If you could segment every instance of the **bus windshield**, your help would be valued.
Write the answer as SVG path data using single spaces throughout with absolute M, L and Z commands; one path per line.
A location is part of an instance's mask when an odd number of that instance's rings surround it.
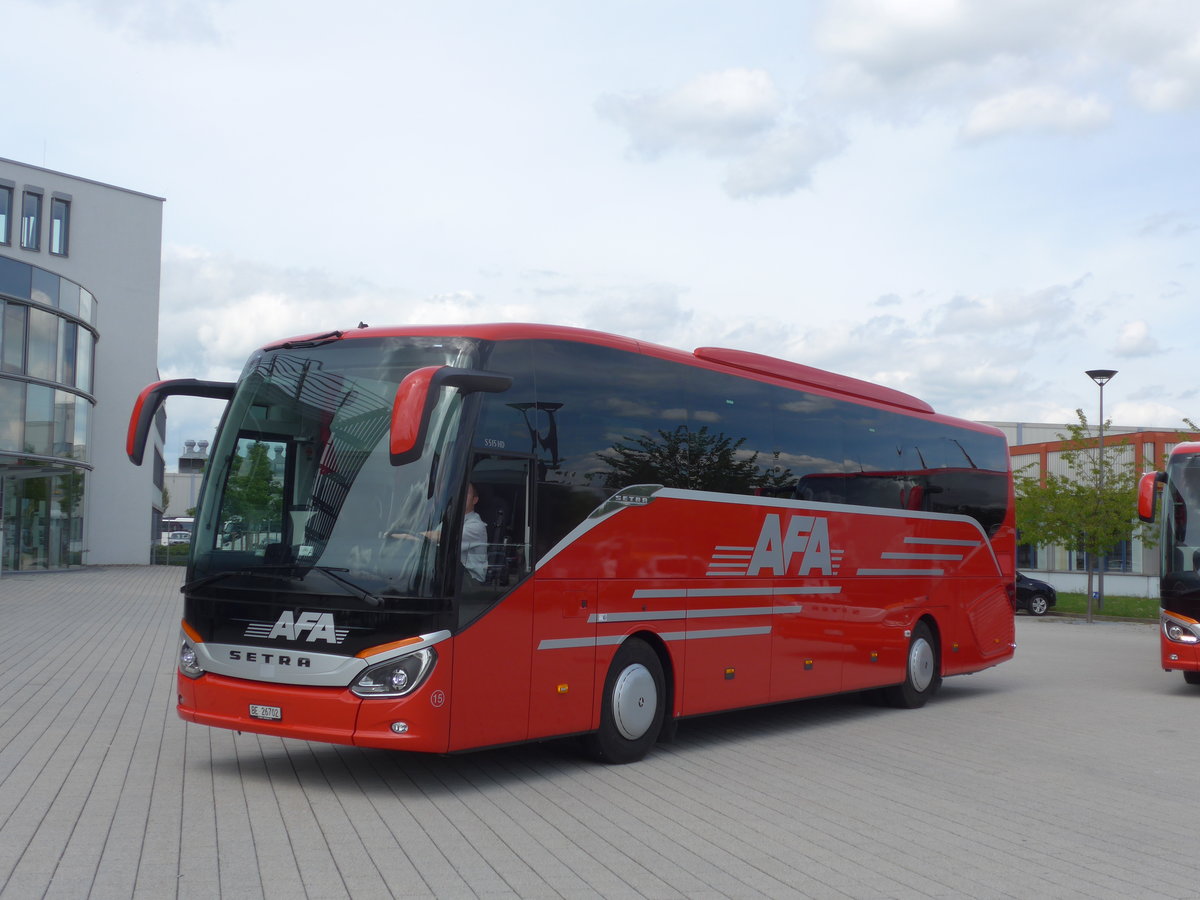
M 459 489 L 452 471 L 460 428 L 462 395 L 455 389 L 441 391 L 431 412 L 426 443 L 416 461 L 394 467 L 389 459 L 388 436 L 393 401 L 400 381 L 413 370 L 434 365 L 470 366 L 478 354 L 475 341 L 459 338 L 387 337 L 290 344 L 256 353 L 246 365 L 214 447 L 201 496 L 192 553 L 191 582 L 262 576 L 301 579 L 314 568 L 326 576 L 304 592 L 351 595 L 374 601 L 384 597 L 438 597 L 447 591 L 443 560 L 453 558 L 437 539 L 450 516 Z
M 1168 473 L 1163 541 L 1163 554 L 1164 592 L 1174 596 L 1200 593 L 1200 457 L 1190 454 L 1171 458 Z

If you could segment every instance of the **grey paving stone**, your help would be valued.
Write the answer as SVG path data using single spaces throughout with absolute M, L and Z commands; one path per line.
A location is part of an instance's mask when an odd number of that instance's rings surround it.
M 1157 630 L 1150 626 L 1019 618 L 1017 659 L 976 676 L 948 679 L 940 696 L 921 711 L 894 711 L 843 696 L 685 721 L 674 744 L 659 746 L 643 763 L 606 769 L 582 758 L 565 741 L 442 758 L 312 744 L 188 726 L 175 716 L 173 666 L 180 611 L 178 568 L 108 567 L 65 573 L 4 575 L 0 580 L 0 898 L 482 897 L 1182 898 L 1195 896 L 1200 873 L 1194 849 L 1200 692 L 1157 668 Z

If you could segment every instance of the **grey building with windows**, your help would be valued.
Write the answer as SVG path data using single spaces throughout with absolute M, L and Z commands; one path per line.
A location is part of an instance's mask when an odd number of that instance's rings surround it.
M 157 343 L 163 198 L 0 158 L 0 551 L 0 572 L 64 568 L 86 564 L 147 563 L 150 542 L 157 539 L 162 506 L 164 420 L 160 420 L 150 466 L 132 467 L 124 453 L 124 436 L 130 410 L 139 390 L 157 378 Z

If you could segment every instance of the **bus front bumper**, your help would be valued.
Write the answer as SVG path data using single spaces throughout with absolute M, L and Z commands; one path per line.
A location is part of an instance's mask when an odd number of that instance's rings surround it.
M 427 752 L 447 752 L 450 720 L 442 691 L 432 684 L 434 678 L 407 698 L 360 698 L 345 688 L 297 686 L 245 680 L 207 673 L 194 680 L 177 672 L 177 713 L 186 721 L 213 727 L 326 743 Z

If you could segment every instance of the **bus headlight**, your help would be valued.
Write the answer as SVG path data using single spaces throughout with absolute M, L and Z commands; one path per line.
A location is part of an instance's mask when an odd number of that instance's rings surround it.
M 1200 633 L 1196 624 L 1188 623 L 1164 613 L 1162 617 L 1162 624 L 1163 632 L 1167 639 L 1178 643 L 1193 644 L 1200 643 Z
M 205 671 L 198 663 L 196 651 L 192 644 L 184 640 L 180 647 L 178 666 L 180 672 L 186 676 L 193 679 L 199 678 Z
M 420 686 L 433 668 L 437 655 L 433 647 L 420 650 L 372 667 L 364 671 L 351 687 L 351 691 L 361 697 L 398 697 L 407 695 Z

